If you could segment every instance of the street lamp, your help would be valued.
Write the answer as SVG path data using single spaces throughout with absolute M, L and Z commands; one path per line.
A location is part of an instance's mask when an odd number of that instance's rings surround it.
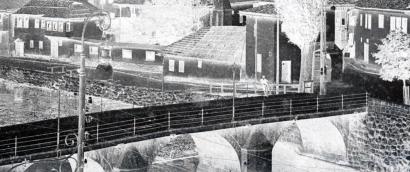
M 111 20 L 109 14 L 109 13 L 103 11 L 100 11 L 89 14 L 84 21 L 81 40 L 82 42 L 82 50 L 80 55 L 81 61 L 79 73 L 79 103 L 78 110 L 79 116 L 78 125 L 77 148 L 78 172 L 84 172 L 84 152 L 83 147 L 84 149 L 85 127 L 85 97 L 86 87 L 85 83 L 86 79 L 85 66 L 85 60 L 86 54 L 85 56 L 84 40 L 85 32 L 88 24 L 91 19 L 95 17 L 98 17 L 97 23 L 96 23 L 101 31 L 105 31 L 109 29 L 111 24 Z
M 320 89 L 319 93 L 320 95 L 324 95 L 326 94 L 325 79 L 326 72 L 325 63 L 325 59 L 326 53 L 325 55 L 326 47 L 326 15 L 325 8 L 326 6 L 325 1 L 322 1 L 321 14 L 320 20 L 321 22 L 320 41 L 320 83 L 319 89 Z

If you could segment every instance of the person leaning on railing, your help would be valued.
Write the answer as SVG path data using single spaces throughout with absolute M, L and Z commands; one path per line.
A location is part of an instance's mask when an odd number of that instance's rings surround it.
M 264 96 L 267 96 L 268 94 L 269 87 L 268 80 L 264 77 L 266 76 L 262 76 L 262 79 L 260 81 L 262 85 L 264 93 Z

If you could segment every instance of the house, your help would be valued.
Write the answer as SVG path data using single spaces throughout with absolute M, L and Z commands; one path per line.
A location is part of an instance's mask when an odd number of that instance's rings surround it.
M 269 80 L 275 82 L 276 80 L 277 42 L 277 25 L 278 19 L 274 4 L 268 4 L 240 11 L 240 15 L 247 18 L 246 19 L 246 73 L 248 77 L 260 79 L 263 75 Z M 300 49 L 296 46 L 290 43 L 289 42 L 285 34 L 279 32 L 279 59 L 280 83 L 291 83 L 294 81 L 298 81 L 300 68 Z
M 100 55 L 104 58 L 108 58 L 107 57 L 113 61 L 120 61 L 125 62 L 136 63 L 140 64 L 143 63 L 158 64 L 162 64 L 163 57 L 160 55 L 163 48 L 162 46 L 156 45 L 145 44 L 131 43 L 106 42 L 100 45 L 101 50 L 102 54 Z
M 14 27 L 14 31 L 12 35 L 15 40 L 15 55 L 22 56 L 28 56 L 41 55 L 56 58 L 65 57 L 69 57 L 81 51 L 82 47 L 79 40 L 81 37 L 84 24 L 84 20 L 88 17 L 95 16 L 99 9 L 85 1 L 77 0 L 61 0 L 57 1 L 53 0 L 31 0 L 25 5 L 12 15 L 12 22 Z M 96 18 L 92 18 L 88 24 L 87 29 L 85 32 L 86 45 L 85 49 L 87 54 L 98 55 L 98 48 L 95 42 L 87 40 L 102 40 L 102 32 L 94 21 Z
M 10 55 L 10 48 L 11 36 L 14 30 L 14 25 L 12 25 L 11 14 L 15 13 L 16 11 L 26 4 L 29 0 L 4 0 L 0 1 L 0 55 L 4 55 L 6 56 Z
M 233 76 L 233 72 L 235 72 L 235 80 L 239 80 L 246 77 L 245 68 L 246 55 L 245 52 L 245 46 L 246 28 L 241 26 L 216 26 L 203 28 L 196 32 L 166 47 L 163 52 L 164 58 L 164 64 L 163 69 L 166 80 L 171 81 L 175 80 L 191 82 L 194 81 L 203 81 L 209 79 L 232 80 Z
M 167 0 L 159 0 L 155 1 L 147 0 L 115 0 L 113 6 L 115 13 L 114 17 L 112 19 L 112 27 L 111 32 L 114 37 L 115 42 L 127 43 L 150 44 L 154 45 L 157 44 L 165 46 L 177 41 L 205 26 L 209 26 L 211 8 L 205 4 L 200 0 L 175 0 L 171 1 Z
M 377 45 L 381 43 L 381 40 L 387 36 L 391 31 L 398 30 L 409 34 L 410 30 L 408 29 L 410 14 L 410 2 L 405 0 L 391 1 L 387 1 L 383 2 L 375 0 L 360 0 L 356 3 L 356 7 L 349 12 L 349 28 L 348 32 L 349 36 L 347 47 L 345 50 L 345 59 L 349 60 L 353 60 L 354 63 L 364 64 L 364 66 L 375 66 L 375 59 L 372 54 L 377 52 Z
M 329 3 L 330 8 L 333 13 L 334 11 L 334 42 L 337 47 L 342 50 L 346 47 L 348 40 L 348 29 L 349 21 L 348 12 L 354 8 L 357 0 L 330 0 Z

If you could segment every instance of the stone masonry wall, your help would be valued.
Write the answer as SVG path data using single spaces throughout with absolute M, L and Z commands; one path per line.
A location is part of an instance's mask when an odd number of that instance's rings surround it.
M 361 169 L 361 171 L 401 172 L 410 170 L 410 145 L 410 107 L 376 100 L 370 100 L 368 110 L 369 108 L 368 114 L 361 119 L 355 121 L 351 121 L 349 125 L 350 132 L 349 135 L 347 153 L 350 164 Z

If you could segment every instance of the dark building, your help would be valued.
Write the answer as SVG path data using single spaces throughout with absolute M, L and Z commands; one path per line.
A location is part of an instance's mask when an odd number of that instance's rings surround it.
M 228 26 L 232 25 L 232 18 L 233 10 L 232 8 L 229 0 L 214 0 L 214 8 L 210 16 L 210 22 L 211 26 Z
M 388 1 L 381 3 L 381 1 L 371 0 L 360 0 L 356 3 L 356 7 L 349 12 L 349 37 L 346 50 L 345 48 L 345 56 L 347 56 L 359 63 L 367 64 L 370 66 L 375 66 L 375 59 L 372 54 L 377 52 L 377 45 L 381 43 L 381 40 L 385 38 L 393 30 L 409 33 L 410 31 L 408 27 L 410 14 L 409 2 L 402 0 L 392 2 Z
M 248 77 L 260 79 L 263 74 L 269 81 L 276 81 L 276 73 L 277 43 L 277 21 L 276 12 L 273 4 L 269 4 L 245 10 L 240 12 L 241 16 L 246 16 L 246 73 Z M 299 79 L 300 63 L 300 49 L 296 46 L 290 43 L 285 34 L 280 33 L 279 40 L 279 44 L 280 82 L 285 83 L 290 83 Z
M 90 16 L 95 14 L 99 9 L 85 1 L 75 0 L 61 0 L 57 1 L 53 0 L 31 0 L 14 14 L 12 16 L 12 23 L 14 26 L 14 32 L 13 36 L 16 40 L 15 44 L 15 54 L 18 56 L 24 56 L 25 54 L 42 55 L 54 57 L 67 56 L 73 55 L 76 50 L 74 42 L 81 37 L 85 19 Z M 102 32 L 94 22 L 90 21 L 85 32 L 85 38 L 89 39 L 102 40 Z M 77 50 L 82 48 L 77 46 Z

